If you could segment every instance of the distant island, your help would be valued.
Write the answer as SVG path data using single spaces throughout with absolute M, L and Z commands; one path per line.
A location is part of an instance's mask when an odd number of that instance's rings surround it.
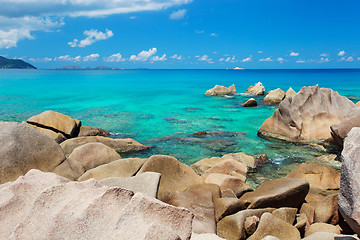
M 109 67 L 105 66 L 89 67 L 82 67 L 76 64 L 72 65 L 68 65 L 60 68 L 56 68 L 56 70 L 119 70 L 119 68 Z
M 37 69 L 37 68 L 30 64 L 20 59 L 8 59 L 4 57 L 0 56 L 0 69 Z

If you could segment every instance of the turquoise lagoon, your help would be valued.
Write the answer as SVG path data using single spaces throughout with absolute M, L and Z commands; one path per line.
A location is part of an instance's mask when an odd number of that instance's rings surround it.
M 154 154 L 163 154 L 170 155 L 189 165 L 205 157 L 221 156 L 226 153 L 243 152 L 250 154 L 266 153 L 272 161 L 256 171 L 267 178 L 275 178 L 285 174 L 298 163 L 302 163 L 322 153 L 310 148 L 287 143 L 265 140 L 258 137 L 257 132 L 263 121 L 272 115 L 276 107 L 263 105 L 253 108 L 244 108 L 240 105 L 250 97 L 243 94 L 237 95 L 233 98 L 223 97 L 209 97 L 204 95 L 205 91 L 216 84 L 228 86 L 235 83 L 238 93 L 243 93 L 249 86 L 261 81 L 268 91 L 279 87 L 285 91 L 291 86 L 297 92 L 304 86 L 317 85 L 332 89 L 356 102 L 360 100 L 360 70 L 353 69 L 335 70 L 161 70 L 0 70 L 0 120 L 21 122 L 36 114 L 49 109 L 69 115 L 82 121 L 83 125 L 94 126 L 108 130 L 114 138 L 129 137 L 153 147 L 148 151 L 130 154 L 123 157 L 148 157 Z M 201 130 L 219 133 L 213 136 L 202 138 L 194 137 L 190 134 Z M 255 97 L 259 102 L 263 97 Z

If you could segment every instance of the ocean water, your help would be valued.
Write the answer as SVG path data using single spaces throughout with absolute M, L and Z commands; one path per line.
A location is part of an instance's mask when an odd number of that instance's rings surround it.
M 148 157 L 154 154 L 163 154 L 170 155 L 189 165 L 205 157 L 212 157 L 234 152 L 244 152 L 250 154 L 266 153 L 270 158 L 270 162 L 256 171 L 271 178 L 286 174 L 292 166 L 320 155 L 316 150 L 303 146 L 261 139 L 256 134 L 263 121 L 272 115 L 277 106 L 260 105 L 254 108 L 245 108 L 240 105 L 250 97 L 243 94 L 237 95 L 233 98 L 204 96 L 205 91 L 216 84 L 228 86 L 235 83 L 238 93 L 243 93 L 249 86 L 261 81 L 268 91 L 279 87 L 285 91 L 291 86 L 297 92 L 304 86 L 317 85 L 332 89 L 356 102 L 360 100 L 360 70 L 181 70 L 15 70 L 0 70 L 0 120 L 21 122 L 36 114 L 49 109 L 60 112 L 81 120 L 83 125 L 94 126 L 108 130 L 114 138 L 129 137 L 153 147 L 149 151 L 130 154 L 123 157 Z M 202 138 L 195 137 L 190 134 L 201 130 L 216 132 L 213 136 Z M 260 102 L 263 97 L 254 97 Z

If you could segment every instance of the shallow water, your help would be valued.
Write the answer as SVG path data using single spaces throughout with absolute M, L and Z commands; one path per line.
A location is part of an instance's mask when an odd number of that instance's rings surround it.
M 96 126 L 110 131 L 115 138 L 129 137 L 154 147 L 147 151 L 128 155 L 146 157 L 155 154 L 165 154 L 174 156 L 184 163 L 191 164 L 205 157 L 221 156 L 228 153 L 241 151 L 250 154 L 266 153 L 272 161 L 258 171 L 270 178 L 281 175 L 282 170 L 311 158 L 318 156 L 320 153 L 311 148 L 278 142 L 270 142 L 257 137 L 256 133 L 263 121 L 272 115 L 276 107 L 263 105 L 253 108 L 244 108 L 240 105 L 250 97 L 243 94 L 236 95 L 235 98 L 205 96 L 204 92 L 216 84 L 228 86 L 235 83 L 238 93 L 243 93 L 249 86 L 261 81 L 265 86 L 267 91 L 280 87 L 285 91 L 291 86 L 297 92 L 303 87 L 318 84 L 322 87 L 329 87 L 356 102 L 360 100 L 360 70 L 246 70 L 242 71 L 224 70 L 121 70 L 101 71 L 27 70 L 0 70 L 0 120 L 21 122 L 33 115 L 49 109 L 60 112 L 82 120 L 83 125 Z M 190 134 L 202 130 L 219 133 L 213 136 L 202 138 L 194 137 Z M 255 97 L 260 102 L 263 97 Z

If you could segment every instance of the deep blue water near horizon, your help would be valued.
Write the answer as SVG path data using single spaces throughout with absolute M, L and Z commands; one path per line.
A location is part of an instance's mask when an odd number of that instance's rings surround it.
M 154 154 L 162 154 L 171 155 L 189 165 L 205 157 L 221 156 L 226 153 L 243 152 L 250 154 L 266 153 L 272 161 L 258 171 L 270 178 L 278 176 L 295 163 L 300 163 L 321 154 L 313 149 L 286 143 L 269 141 L 259 138 L 256 134 L 263 121 L 272 115 L 277 106 L 260 105 L 254 108 L 244 108 L 240 105 L 250 97 L 240 94 L 233 98 L 204 96 L 205 91 L 217 84 L 227 86 L 235 84 L 238 93 L 244 92 L 248 87 L 260 81 L 268 91 L 279 87 L 285 91 L 291 86 L 297 92 L 304 86 L 317 85 L 332 89 L 356 102 L 360 100 L 360 69 L 336 69 L 332 70 L 169 70 L 0 70 L 0 120 L 21 122 L 36 114 L 49 109 L 60 112 L 81 120 L 83 125 L 94 126 L 108 130 L 117 138 L 129 137 L 154 147 L 149 150 L 141 153 L 130 154 L 123 157 L 148 157 Z M 200 138 L 194 137 L 190 134 L 202 130 L 219 133 L 210 137 Z M 254 97 L 261 102 L 263 97 Z

